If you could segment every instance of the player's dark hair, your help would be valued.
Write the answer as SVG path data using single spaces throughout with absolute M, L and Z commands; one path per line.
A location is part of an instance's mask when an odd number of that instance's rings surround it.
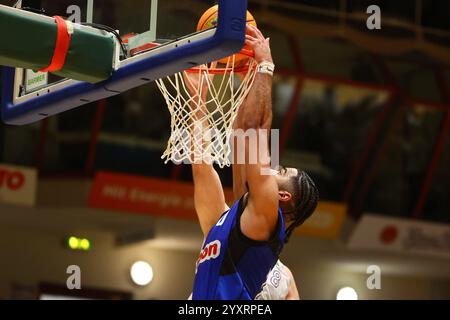
M 293 193 L 294 209 L 290 211 L 285 213 L 294 215 L 294 221 L 290 224 L 286 230 L 285 235 L 285 243 L 288 242 L 291 235 L 295 228 L 303 224 L 305 220 L 309 218 L 315 210 L 317 206 L 319 199 L 319 192 L 315 184 L 306 172 L 298 170 L 298 174 L 296 176 L 289 178 L 291 179 L 290 183 L 293 188 Z

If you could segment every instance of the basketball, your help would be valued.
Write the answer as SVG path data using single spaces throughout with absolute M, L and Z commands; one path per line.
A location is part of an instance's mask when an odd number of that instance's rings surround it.
M 218 14 L 218 5 L 215 5 L 207 10 L 201 17 L 198 23 L 197 27 L 197 31 L 206 30 L 217 26 Z M 244 65 L 247 60 L 248 60 L 248 56 L 241 54 L 235 54 L 235 65 Z M 247 10 L 247 24 L 253 25 L 253 26 L 257 27 L 256 21 L 252 14 Z M 227 64 L 229 58 L 225 58 L 218 61 L 222 64 Z M 246 45 L 243 49 L 250 50 L 250 48 Z

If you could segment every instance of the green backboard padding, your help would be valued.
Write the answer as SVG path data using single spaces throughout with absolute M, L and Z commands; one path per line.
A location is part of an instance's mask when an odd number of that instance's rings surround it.
M 47 67 L 51 63 L 55 45 L 57 30 L 57 26 L 55 21 L 39 15 L 26 12 L 16 9 L 0 6 L 0 65 L 37 70 Z M 67 78 L 94 83 L 107 79 L 112 75 L 115 43 L 112 35 L 106 32 L 85 26 L 76 25 L 71 41 L 64 68 L 55 74 Z

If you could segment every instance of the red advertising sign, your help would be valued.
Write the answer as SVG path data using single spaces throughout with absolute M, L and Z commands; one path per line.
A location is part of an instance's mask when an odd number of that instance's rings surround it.
M 23 167 L 0 164 L 0 203 L 4 203 L 11 204 L 31 206 L 35 205 L 36 199 L 37 177 L 36 169 Z
M 106 172 L 99 172 L 96 177 L 90 194 L 89 207 L 119 211 L 141 213 L 151 215 L 171 216 L 177 218 L 197 220 L 194 204 L 194 187 L 192 183 L 183 183 L 175 181 Z M 338 236 L 345 218 L 346 207 L 344 204 L 321 201 L 315 213 L 295 234 L 333 239 Z M 229 205 L 233 198 L 232 189 L 225 189 L 225 195 Z
M 99 172 L 96 177 L 91 192 L 89 202 L 89 207 L 141 213 L 153 215 L 160 215 L 169 216 L 186 219 L 197 219 L 196 213 L 194 207 L 194 189 L 192 183 L 183 183 L 176 181 L 158 179 L 106 172 Z M 230 196 L 230 191 L 225 192 Z

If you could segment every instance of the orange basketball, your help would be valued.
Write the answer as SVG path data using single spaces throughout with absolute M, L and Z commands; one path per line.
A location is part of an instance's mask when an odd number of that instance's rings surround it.
M 199 21 L 197 27 L 197 31 L 200 31 L 212 28 L 217 26 L 218 14 L 218 5 L 215 5 L 207 10 L 202 16 Z M 248 56 L 241 54 L 235 54 L 235 65 L 243 65 L 249 59 Z M 253 26 L 257 27 L 257 24 L 252 14 L 247 10 L 247 24 L 253 25 Z M 228 61 L 228 57 L 223 59 L 219 60 L 219 63 L 226 64 Z M 247 45 L 243 49 L 251 50 Z

